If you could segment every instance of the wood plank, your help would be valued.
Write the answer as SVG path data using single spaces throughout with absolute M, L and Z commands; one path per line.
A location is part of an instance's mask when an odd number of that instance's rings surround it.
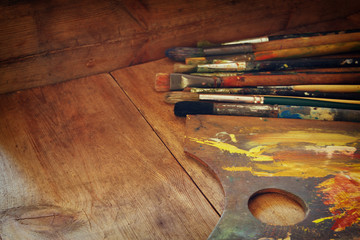
M 17 239 L 158 239 L 205 239 L 217 222 L 219 217 L 138 111 L 109 75 L 103 74 L 59 84 L 0 96 L 0 193 L 2 197 L 0 203 L 0 238 L 4 240 Z
M 1 61 L 8 59 L 16 58 L 45 53 L 49 54 L 61 50 L 69 50 L 80 47 L 90 46 L 100 43 L 105 43 L 108 41 L 121 39 L 125 41 L 133 38 L 137 34 L 143 31 L 142 27 L 128 14 L 122 5 L 111 1 L 101 1 L 89 0 L 83 1 L 57 0 L 56 1 L 8 4 L 3 3 L 0 7 L 0 11 L 4 13 L 1 17 L 1 33 L 0 42 L 2 46 L 7 46 L 0 49 L 0 57 Z
M 167 59 L 160 60 L 115 71 L 111 73 L 119 84 L 143 115 L 171 152 L 189 174 L 205 195 L 220 214 L 223 210 L 224 198 L 222 187 L 216 177 L 210 169 L 184 154 L 183 147 L 183 140 L 185 133 L 185 119 L 176 117 L 173 112 L 173 106 L 164 102 L 164 93 L 155 92 L 154 88 L 155 78 L 155 74 L 159 72 L 171 72 L 173 66 L 173 62 Z
M 162 0 L 135 1 L 100 1 L 91 0 L 76 2 L 78 1 L 56 1 L 26 3 L 22 2 L 0 4 L 0 11 L 4 13 L 0 18 L 0 93 L 4 93 L 91 75 L 157 59 L 164 57 L 164 50 L 170 47 L 182 45 L 194 45 L 196 41 L 204 39 L 215 42 L 221 42 L 276 33 L 280 31 L 290 32 L 307 25 L 314 25 L 313 32 L 324 29 L 316 23 L 326 23 L 326 30 L 335 30 L 353 28 L 360 28 L 359 1 L 311 1 L 291 1 L 273 0 L 239 1 L 227 0 L 220 3 L 214 0 L 186 1 L 177 0 L 170 3 Z
M 112 70 L 123 66 L 127 66 L 134 58 L 134 51 L 142 46 L 144 39 L 136 39 L 126 42 L 111 42 L 97 45 L 90 48 L 86 47 L 81 47 L 67 51 L 58 51 L 51 54 L 42 54 L 37 56 L 24 58 L 19 61 L 0 64 L 0 93 L 4 93 L 39 86 L 57 83 L 62 81 L 89 75 L 93 73 L 100 73 L 106 70 Z

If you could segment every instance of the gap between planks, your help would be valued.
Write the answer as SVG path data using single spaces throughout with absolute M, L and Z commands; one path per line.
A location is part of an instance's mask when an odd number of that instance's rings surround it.
M 127 93 L 121 86 L 113 75 L 109 72 L 108 73 L 115 82 L 116 84 L 129 100 L 137 110 L 141 116 L 146 122 L 165 147 L 175 160 L 177 163 L 183 170 L 195 186 L 201 194 L 206 200 L 219 217 L 221 217 L 221 213 L 218 212 L 218 211 L 205 194 L 191 176 L 182 165 L 175 156 L 171 150 L 166 144 L 156 131 L 151 124 L 138 107 L 132 100 L 130 96 Z

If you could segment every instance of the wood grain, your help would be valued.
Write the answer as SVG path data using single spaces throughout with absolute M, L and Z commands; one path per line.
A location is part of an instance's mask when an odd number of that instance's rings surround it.
M 185 132 L 185 119 L 176 117 L 173 112 L 173 106 L 164 102 L 164 93 L 159 93 L 154 91 L 155 77 L 156 72 L 169 72 L 173 67 L 173 62 L 167 59 L 160 60 L 151 62 L 118 70 L 111 73 L 119 84 L 139 110 L 150 125 L 189 175 L 215 208 L 219 214 L 223 211 L 224 197 L 222 188 L 217 178 L 207 166 L 200 164 L 184 154 L 183 147 L 183 140 Z
M 0 96 L 0 191 L 2 198 L 0 202 L 0 238 L 4 240 L 25 239 L 177 239 L 205 239 L 217 222 L 219 217 L 204 197 L 141 115 L 110 75 L 104 74 L 59 84 Z
M 128 66 L 163 58 L 165 49 L 175 46 L 194 46 L 198 40 L 208 40 L 214 42 L 222 42 L 277 33 L 281 31 L 288 33 L 294 32 L 332 30 L 360 28 L 360 19 L 359 15 L 360 3 L 356 1 L 304 1 L 285 1 L 281 0 L 269 1 L 262 0 L 250 1 L 239 1 L 227 0 L 220 3 L 214 0 L 186 1 L 177 0 L 170 2 L 158 0 L 139 1 L 116 1 L 110 0 L 102 1 L 88 0 L 79 2 L 66 0 L 43 2 L 4 2 L 0 4 L 0 10 L 3 14 L 0 19 L 0 93 L 4 93 L 63 81 L 110 71 Z

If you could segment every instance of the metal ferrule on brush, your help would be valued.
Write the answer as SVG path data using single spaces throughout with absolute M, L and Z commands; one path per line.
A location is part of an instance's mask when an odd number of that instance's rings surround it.
M 222 45 L 226 46 L 227 45 L 241 44 L 250 43 L 254 44 L 255 43 L 268 42 L 269 40 L 269 38 L 267 37 L 262 37 L 258 38 L 255 38 L 247 39 L 236 41 L 224 43 Z
M 222 82 L 221 78 L 217 77 L 212 77 L 196 76 L 185 74 L 174 73 L 170 75 L 170 90 L 181 90 L 187 87 L 220 87 Z
M 250 103 L 263 104 L 264 102 L 264 97 L 260 96 L 243 96 L 229 95 L 209 94 L 199 94 L 199 100 L 215 101 L 224 102 L 229 102 L 246 103 Z
M 242 71 L 246 70 L 247 65 L 245 61 L 241 61 L 243 62 L 233 62 L 227 63 L 209 64 L 199 64 L 197 67 L 197 72 L 213 72 L 232 71 Z

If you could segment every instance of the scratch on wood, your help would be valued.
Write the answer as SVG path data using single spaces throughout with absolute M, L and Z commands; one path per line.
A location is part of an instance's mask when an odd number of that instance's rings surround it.
M 92 227 L 91 222 L 87 214 L 84 210 L 82 210 L 84 213 L 88 221 L 90 230 L 92 230 Z

